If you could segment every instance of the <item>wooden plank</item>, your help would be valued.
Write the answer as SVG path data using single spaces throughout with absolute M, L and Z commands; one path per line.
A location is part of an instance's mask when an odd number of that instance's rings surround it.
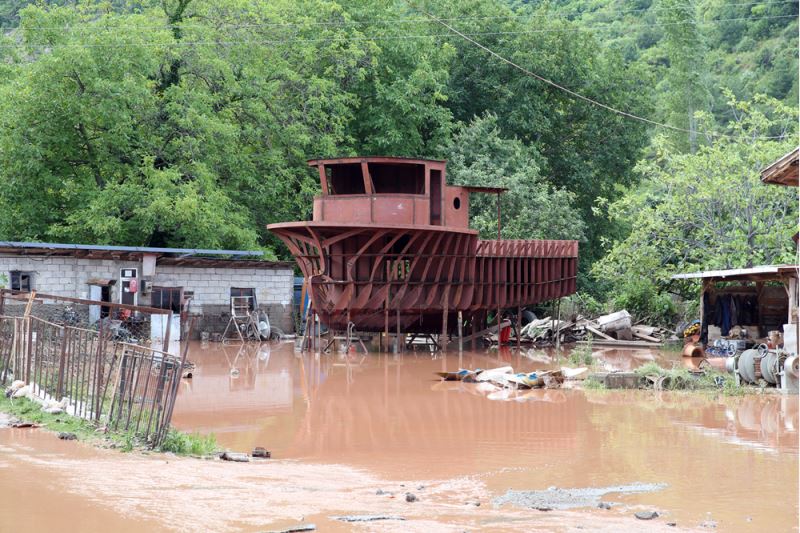
M 660 339 L 641 333 L 636 330 L 632 330 L 632 332 L 633 336 L 643 340 L 655 343 L 660 343 L 661 341 Z
M 593 334 L 604 339 L 612 341 L 616 341 L 618 340 L 614 338 L 587 324 L 584 327 Z

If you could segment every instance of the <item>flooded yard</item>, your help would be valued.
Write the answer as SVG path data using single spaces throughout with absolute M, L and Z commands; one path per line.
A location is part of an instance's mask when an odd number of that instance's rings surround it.
M 565 362 L 552 351 L 507 349 L 434 355 L 422 351 L 399 354 L 298 354 L 291 343 L 239 345 L 193 344 L 188 357 L 197 364 L 192 379 L 183 380 L 172 423 L 181 430 L 215 434 L 221 447 L 246 453 L 261 445 L 272 452 L 272 460 L 244 465 L 93 449 L 60 441 L 42 431 L 0 430 L 1 511 L 6 518 L 26 508 L 39 517 L 33 530 L 45 531 L 76 514 L 80 531 L 164 529 L 263 531 L 313 521 L 321 531 L 550 530 L 655 530 L 695 529 L 715 524 L 718 531 L 797 531 L 798 501 L 798 399 L 774 394 L 718 398 L 704 394 L 631 391 L 532 390 L 509 396 L 482 394 L 471 384 L 439 381 L 433 372 L 510 365 L 522 371 L 560 367 Z M 676 353 L 641 350 L 596 350 L 599 368 L 629 370 L 651 360 L 665 366 L 688 364 Z M 348 524 L 329 519 L 336 514 L 390 514 L 407 520 Z M 56 503 L 43 515 L 25 496 L 37 494 Z M 645 523 L 632 517 L 637 510 L 657 510 L 661 517 Z M 544 501 L 543 511 L 525 508 L 529 501 Z M 579 498 L 555 489 L 586 489 Z M 612 503 L 611 510 L 597 509 L 597 501 Z M 413 493 L 419 501 L 407 504 L 404 494 Z

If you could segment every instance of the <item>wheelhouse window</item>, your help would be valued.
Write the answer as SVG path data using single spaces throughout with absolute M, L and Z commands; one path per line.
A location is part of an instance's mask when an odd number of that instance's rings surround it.
M 425 166 L 420 164 L 400 164 L 370 163 L 368 166 L 374 189 L 376 193 L 413 194 L 421 195 L 425 193 Z
M 230 288 L 230 294 L 231 298 L 248 298 L 248 306 L 250 311 L 254 311 L 257 306 L 255 290 L 254 288 Z
M 13 290 L 28 292 L 32 290 L 33 275 L 31 272 L 11 271 L 10 274 L 10 288 Z
M 344 164 L 328 165 L 325 169 L 328 182 L 329 194 L 334 195 L 362 195 L 366 193 L 361 165 L 357 164 Z
M 151 294 L 151 306 L 158 308 L 171 310 L 173 314 L 180 314 L 182 308 L 183 298 L 183 289 L 179 287 L 178 288 L 168 287 L 153 287 Z

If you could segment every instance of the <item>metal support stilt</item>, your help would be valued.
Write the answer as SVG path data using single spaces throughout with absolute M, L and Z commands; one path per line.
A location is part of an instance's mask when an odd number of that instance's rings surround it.
M 557 302 L 557 326 L 556 326 L 559 331 L 556 331 L 556 350 L 559 351 L 560 349 L 560 316 L 561 298 L 559 298 Z
M 460 310 L 457 315 L 458 319 L 458 328 L 459 348 L 459 353 L 463 352 L 463 318 L 462 313 Z
M 387 306 L 384 311 L 385 327 L 384 335 L 385 339 L 385 352 L 388 353 L 390 352 L 389 326 L 389 312 Z
M 448 315 L 448 310 L 446 305 L 443 312 L 442 336 L 440 341 L 441 349 L 443 353 L 447 351 L 447 345 L 448 341 L 447 337 Z

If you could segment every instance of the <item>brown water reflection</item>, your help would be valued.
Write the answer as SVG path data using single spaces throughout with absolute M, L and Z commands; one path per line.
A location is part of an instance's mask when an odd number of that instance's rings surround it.
M 619 502 L 648 504 L 668 511 L 672 516 L 696 524 L 709 516 L 727 531 L 797 530 L 798 498 L 798 397 L 754 396 L 713 400 L 701 395 L 656 393 L 643 391 L 586 393 L 572 390 L 538 390 L 495 401 L 476 391 L 474 385 L 438 382 L 433 371 L 511 365 L 522 371 L 557 367 L 565 361 L 552 351 L 506 349 L 484 353 L 452 352 L 443 357 L 424 353 L 393 355 L 319 355 L 295 353 L 291 344 L 255 346 L 194 345 L 189 357 L 198 364 L 193 379 L 184 382 L 172 421 L 181 429 L 215 433 L 221 445 L 240 452 L 264 445 L 277 457 L 355 466 L 387 479 L 433 479 L 468 477 L 482 480 L 496 494 L 513 489 L 602 486 L 638 482 L 666 482 L 669 488 L 657 493 L 616 497 Z M 679 354 L 639 350 L 602 350 L 595 351 L 601 368 L 630 370 L 650 360 L 666 366 L 682 364 Z

